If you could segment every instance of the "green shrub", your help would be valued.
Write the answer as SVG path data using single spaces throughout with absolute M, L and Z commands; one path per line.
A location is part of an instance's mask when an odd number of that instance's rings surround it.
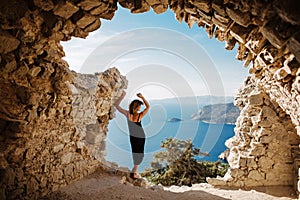
M 211 177 L 224 176 L 228 168 L 228 164 L 223 163 L 220 161 L 215 162 L 203 161 L 197 161 L 195 157 L 200 155 L 209 156 L 207 153 L 202 153 L 199 148 L 195 148 L 190 139 L 185 141 L 171 138 L 167 138 L 166 141 L 162 141 L 161 146 L 165 150 L 160 152 L 155 153 L 153 157 L 153 162 L 150 163 L 151 167 L 142 172 L 141 175 L 147 178 L 151 182 L 157 184 L 161 184 L 165 186 L 178 185 L 178 186 L 185 185 L 191 186 L 193 184 L 206 182 L 206 177 Z

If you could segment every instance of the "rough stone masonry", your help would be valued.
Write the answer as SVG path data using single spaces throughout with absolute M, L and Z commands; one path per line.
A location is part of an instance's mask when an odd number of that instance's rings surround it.
M 235 103 L 241 110 L 241 115 L 236 123 L 235 136 L 225 143 L 231 151 L 228 159 L 231 168 L 223 179 L 210 179 L 209 183 L 241 187 L 247 186 L 292 185 L 299 191 L 299 147 L 300 125 L 300 12 L 300 2 L 296 0 L 252 0 L 131 0 L 127 1 L 121 0 L 12 0 L 0 2 L 0 65 L 1 69 L 0 80 L 0 142 L 0 199 L 36 199 L 92 172 L 103 160 L 105 137 L 108 122 L 113 116 L 112 102 L 128 84 L 115 68 L 95 75 L 82 75 L 69 71 L 68 64 L 61 58 L 65 55 L 59 41 L 70 40 L 72 36 L 84 38 L 101 26 L 101 19 L 112 19 L 117 9 L 117 3 L 135 13 L 141 13 L 153 9 L 158 15 L 169 8 L 174 11 L 177 20 L 186 22 L 190 27 L 195 24 L 205 29 L 209 37 L 214 37 L 225 42 L 225 48 L 231 50 L 238 45 L 237 59 L 244 60 L 252 76 L 247 79 L 236 98 Z

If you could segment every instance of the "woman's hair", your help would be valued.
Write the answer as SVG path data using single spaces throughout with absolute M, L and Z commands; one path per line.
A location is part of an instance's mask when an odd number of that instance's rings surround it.
M 129 113 L 132 114 L 133 114 L 138 111 L 138 107 L 141 105 L 143 105 L 143 102 L 139 100 L 134 100 L 130 103 L 129 108 Z

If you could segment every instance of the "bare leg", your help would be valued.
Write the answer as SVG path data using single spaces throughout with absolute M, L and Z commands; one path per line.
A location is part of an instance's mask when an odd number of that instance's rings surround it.
M 134 178 L 138 178 L 138 175 L 137 174 L 139 165 L 134 165 L 133 170 L 132 168 L 132 173 L 134 173 L 133 177 L 134 175 Z

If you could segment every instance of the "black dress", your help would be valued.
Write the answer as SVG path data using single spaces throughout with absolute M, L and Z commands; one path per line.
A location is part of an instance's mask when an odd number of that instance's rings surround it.
M 139 121 L 140 115 L 141 114 L 139 114 L 137 122 L 133 122 L 128 119 L 127 118 L 129 130 L 130 136 L 130 141 L 132 152 L 133 157 L 134 165 L 139 165 L 142 161 L 144 157 L 145 136 L 145 134 L 143 128 L 141 124 L 141 121 Z

